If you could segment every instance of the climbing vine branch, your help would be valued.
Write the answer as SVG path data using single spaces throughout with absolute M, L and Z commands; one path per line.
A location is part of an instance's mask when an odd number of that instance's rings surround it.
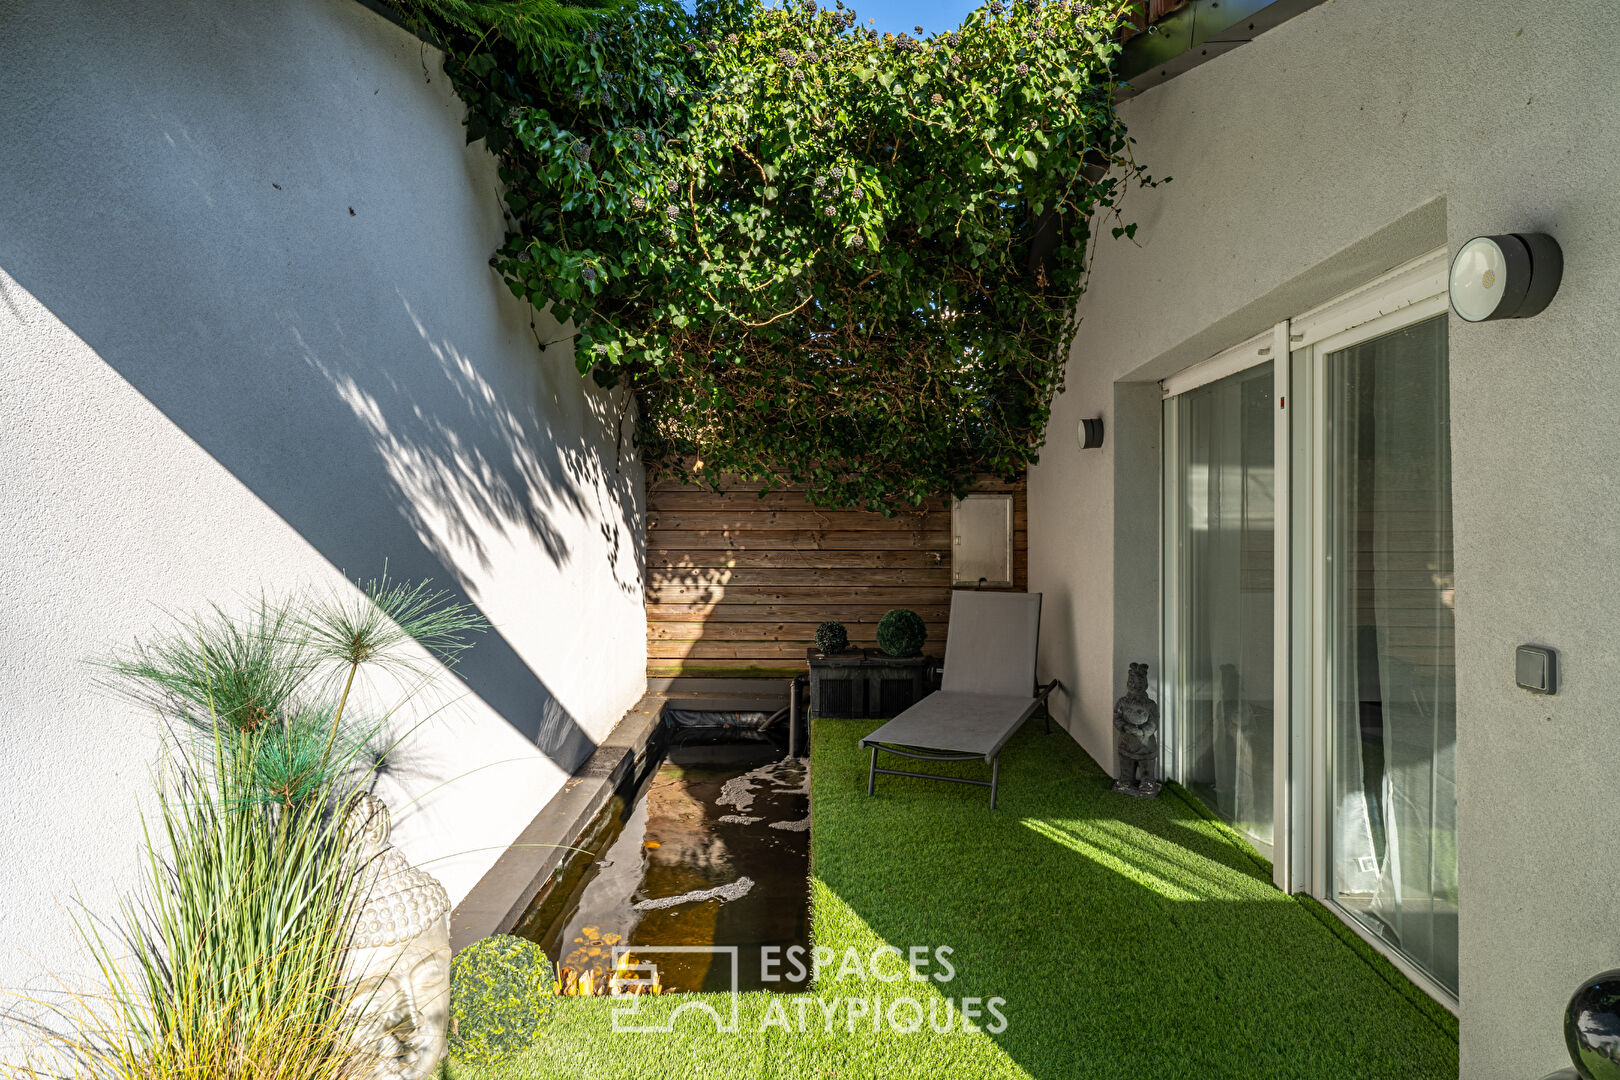
M 483 139 L 500 160 L 510 234 L 490 262 L 514 294 L 573 324 L 578 368 L 605 384 L 625 383 L 638 395 L 642 454 L 654 472 L 804 483 L 822 504 L 894 510 L 931 496 L 962 491 L 976 474 L 1016 475 L 1036 458 L 1063 374 L 1091 246 L 1100 230 L 1135 237 L 1119 214 L 1126 191 L 1158 182 L 1136 162 L 1116 108 L 1113 66 L 1129 16 L 1129 3 L 992 2 L 969 15 L 958 31 L 926 38 L 875 34 L 842 4 L 765 6 L 751 0 L 704 0 L 693 10 L 646 6 L 600 19 L 563 49 L 525 47 L 444 27 L 448 71 L 469 108 L 468 138 Z

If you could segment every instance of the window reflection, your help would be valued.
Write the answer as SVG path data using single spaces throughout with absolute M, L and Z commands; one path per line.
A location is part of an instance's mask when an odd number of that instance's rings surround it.
M 1181 747 L 1180 774 L 1183 783 L 1269 854 L 1273 831 L 1273 535 L 1275 510 L 1272 365 L 1267 363 L 1181 395 L 1178 408 L 1180 520 L 1177 567 L 1179 604 L 1175 711 Z

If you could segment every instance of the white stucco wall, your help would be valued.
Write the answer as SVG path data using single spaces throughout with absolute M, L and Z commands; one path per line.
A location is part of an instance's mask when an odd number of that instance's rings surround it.
M 94 910 L 106 911 L 135 863 L 139 802 L 155 755 L 154 720 L 96 690 L 86 661 L 153 629 L 163 608 L 182 613 L 260 589 L 341 588 L 348 577 L 430 578 L 476 605 L 493 624 L 445 686 L 452 703 L 417 732 L 384 790 L 399 810 L 396 836 L 460 898 L 645 688 L 641 480 L 617 397 L 594 390 L 574 372 L 569 343 L 541 352 L 535 341 L 562 335 L 513 299 L 486 264 L 503 235 L 495 166 L 481 146 L 465 147 L 462 112 L 432 50 L 350 0 L 0 0 L 0 502 L 0 731 L 0 991 L 51 984 L 40 972 L 72 973 L 76 963 L 65 908 L 76 890 Z
M 1620 74 L 1620 5 L 1507 0 L 1450 10 L 1403 0 L 1332 0 L 1124 105 L 1139 159 L 1172 184 L 1131 196 L 1126 213 L 1141 224 L 1137 244 L 1103 241 L 1046 450 L 1030 477 L 1030 587 L 1047 592 L 1041 673 L 1065 680 L 1068 728 L 1096 758 L 1110 760 L 1109 711 L 1129 658 L 1157 662 L 1157 388 L 1153 382 L 1444 242 L 1450 251 L 1477 233 L 1548 231 L 1561 242 L 1567 263 L 1562 291 L 1535 320 L 1468 325 L 1453 317 L 1450 328 L 1460 767 L 1462 1077 L 1473 1080 L 1539 1077 L 1564 1062 L 1560 1022 L 1565 999 L 1583 978 L 1620 963 L 1620 834 L 1609 806 L 1620 749 L 1620 439 L 1620 311 L 1613 283 L 1620 275 Z M 1558 647 L 1565 679 L 1557 697 L 1538 699 L 1514 687 L 1513 648 L 1526 641 Z M 1103 450 L 1079 452 L 1071 434 L 1077 419 L 1102 414 L 1111 427 Z

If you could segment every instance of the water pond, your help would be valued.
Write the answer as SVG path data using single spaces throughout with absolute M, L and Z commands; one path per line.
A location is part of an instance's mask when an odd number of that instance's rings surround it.
M 619 792 L 575 844 L 577 848 L 534 899 L 512 933 L 537 941 L 572 986 L 588 976 L 599 993 L 614 970 L 614 945 L 646 947 L 632 954 L 635 963 L 655 962 L 662 992 L 731 989 L 731 957 L 704 950 L 661 952 L 658 947 L 733 946 L 737 949 L 737 989 L 802 990 L 808 981 L 781 964 L 768 984 L 761 976 L 762 949 L 809 945 L 809 806 L 808 761 L 787 757 L 780 742 L 761 733 L 679 729 L 666 733 L 661 761 Z

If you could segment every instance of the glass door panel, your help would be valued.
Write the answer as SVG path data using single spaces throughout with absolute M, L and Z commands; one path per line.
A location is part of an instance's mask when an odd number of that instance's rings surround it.
M 1441 315 L 1327 354 L 1322 372 L 1325 400 L 1325 534 L 1322 545 L 1326 626 L 1325 687 L 1329 809 L 1329 891 L 1333 900 L 1372 933 L 1408 958 L 1453 995 L 1457 988 L 1457 883 L 1454 623 L 1446 317 Z
M 1172 414 L 1176 428 L 1174 568 L 1177 611 L 1173 613 L 1175 664 L 1170 683 L 1177 734 L 1177 777 L 1225 819 L 1250 836 L 1268 856 L 1273 839 L 1273 636 L 1273 533 L 1276 510 L 1272 363 L 1268 362 L 1177 396 Z

